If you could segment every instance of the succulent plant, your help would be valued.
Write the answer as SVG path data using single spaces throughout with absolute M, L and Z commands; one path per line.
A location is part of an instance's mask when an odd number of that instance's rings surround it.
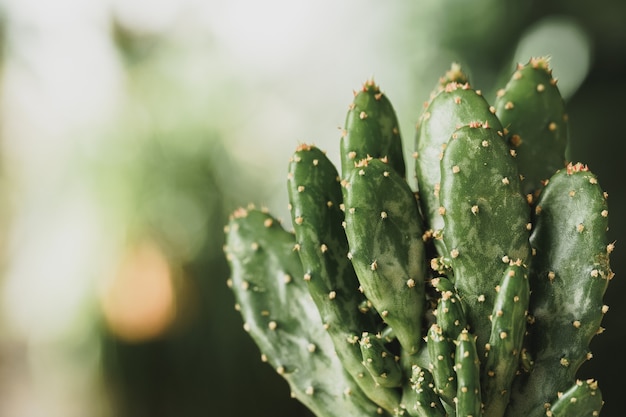
M 586 164 L 566 162 L 567 115 L 547 58 L 535 58 L 517 68 L 506 87 L 498 92 L 494 107 L 472 86 L 459 66 L 454 64 L 435 87 L 418 122 L 414 154 L 418 191 L 413 191 L 405 179 L 406 169 L 398 124 L 391 102 L 371 79 L 354 96 L 341 138 L 341 167 L 338 171 L 323 151 L 313 145 L 300 144 L 289 162 L 287 182 L 292 231 L 287 231 L 273 215 L 252 206 L 234 212 L 227 227 L 226 253 L 233 273 L 229 281 L 246 329 L 261 349 L 262 358 L 288 381 L 293 395 L 320 417 L 348 416 L 569 417 L 598 416 L 603 403 L 597 380 L 578 380 L 578 367 L 592 356 L 588 344 L 602 330 L 601 319 L 608 309 L 602 298 L 613 275 L 608 258 L 615 245 L 607 241 L 608 218 L 607 197 Z

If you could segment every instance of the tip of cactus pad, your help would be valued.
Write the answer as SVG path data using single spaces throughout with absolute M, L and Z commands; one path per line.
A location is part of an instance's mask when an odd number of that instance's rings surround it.
M 376 83 L 373 78 L 370 78 L 362 84 L 361 91 L 366 92 L 371 92 L 378 93 L 380 92 L 380 88 Z
M 444 91 L 448 93 L 455 91 L 458 89 L 467 90 L 471 88 L 468 82 L 463 83 L 455 82 L 457 81 L 453 81 L 449 83 L 444 87 Z
M 308 151 L 310 151 L 312 147 L 312 145 L 304 143 L 300 143 L 296 148 L 295 152 Z
M 239 207 L 231 214 L 232 218 L 236 219 L 243 218 L 247 217 L 248 213 L 248 211 L 247 209 L 243 207 Z
M 533 57 L 531 58 L 529 63 L 533 68 L 538 69 L 543 69 L 547 71 L 547 72 L 551 72 L 550 63 L 551 56 L 542 56 L 540 57 Z
M 444 86 L 450 82 L 467 83 L 468 81 L 468 77 L 463 71 L 460 64 L 456 62 L 453 62 L 450 67 L 450 69 L 446 71 L 444 75 L 439 79 L 440 85 Z
M 568 175 L 571 175 L 578 172 L 588 172 L 589 170 L 588 166 L 585 164 L 580 163 L 580 162 L 573 164 L 571 162 L 567 165 L 566 170 Z

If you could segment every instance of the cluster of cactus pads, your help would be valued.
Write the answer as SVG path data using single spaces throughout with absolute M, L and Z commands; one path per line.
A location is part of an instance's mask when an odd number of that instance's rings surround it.
M 408 184 L 397 118 L 390 102 L 373 81 L 366 82 L 353 98 L 341 137 L 341 173 L 322 151 L 313 145 L 300 144 L 289 162 L 287 181 L 293 231 L 288 231 L 266 210 L 250 207 L 234 212 L 227 227 L 225 251 L 233 273 L 229 281 L 248 332 L 260 348 L 263 359 L 288 381 L 292 394 L 320 417 L 394 416 L 523 417 L 597 417 L 604 402 L 596 380 L 577 380 L 577 370 L 590 357 L 589 342 L 602 330 L 601 319 L 608 309 L 602 299 L 612 274 L 608 259 L 614 245 L 607 241 L 608 218 L 607 197 L 586 165 L 566 162 L 567 114 L 546 58 L 535 58 L 517 68 L 505 88 L 499 91 L 493 107 L 469 82 L 457 64 L 440 79 L 419 119 L 413 153 L 418 192 Z

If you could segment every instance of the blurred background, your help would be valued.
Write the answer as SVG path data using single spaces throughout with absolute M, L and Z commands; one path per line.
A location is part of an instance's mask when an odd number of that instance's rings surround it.
M 251 202 L 267 207 L 278 216 L 288 220 L 285 178 L 287 160 L 299 142 L 310 142 L 328 150 L 329 157 L 337 163 L 339 134 L 353 91 L 373 76 L 392 100 L 399 117 L 407 155 L 411 154 L 415 123 L 437 78 L 456 60 L 468 70 L 473 84 L 491 100 L 518 63 L 534 56 L 549 54 L 569 111 L 571 134 L 570 160 L 587 162 L 609 194 L 611 239 L 618 242 L 612 264 L 616 275 L 604 300 L 611 308 L 604 321 L 607 331 L 592 341 L 594 359 L 584 365 L 580 376 L 599 378 L 606 402 L 602 416 L 621 416 L 619 379 L 626 373 L 623 357 L 624 325 L 622 236 L 626 235 L 626 199 L 621 160 L 626 147 L 620 125 L 626 106 L 626 3 L 621 0 L 598 0 L 594 2 L 507 0 L 330 1 L 160 0 L 0 0 L 0 417 L 79 417 L 310 416 L 290 395 L 286 384 L 267 366 L 246 334 L 225 283 L 229 272 L 222 254 L 223 227 L 231 210 Z

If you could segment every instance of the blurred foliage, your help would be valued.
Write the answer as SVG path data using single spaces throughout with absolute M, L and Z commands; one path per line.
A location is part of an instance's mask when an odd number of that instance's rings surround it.
M 258 350 L 241 329 L 240 318 L 233 308 L 233 301 L 225 286 L 228 271 L 221 252 L 222 239 L 227 207 L 235 203 L 224 201 L 224 194 L 216 174 L 218 167 L 212 159 L 214 153 L 227 159 L 227 153 L 218 141 L 199 134 L 200 142 L 210 145 L 189 153 L 181 153 L 177 146 L 151 138 L 138 149 L 140 155 L 124 155 L 126 170 L 116 166 L 115 182 L 125 191 L 134 190 L 134 194 L 124 199 L 133 215 L 128 239 L 130 243 L 147 237 L 157 242 L 164 249 L 173 268 L 177 268 L 177 309 L 174 325 L 164 333 L 153 339 L 128 341 L 103 327 L 103 369 L 116 406 L 116 416 L 202 416 L 209 412 L 219 415 L 230 415 L 235 405 L 241 414 L 252 414 L 257 407 L 272 408 L 288 395 L 270 368 L 259 366 Z M 240 392 L 254 392 L 260 395 L 257 401 L 240 402 Z M 178 132 L 189 141 L 190 131 Z M 291 405 L 291 412 L 298 408 L 294 401 Z
M 263 184 L 251 183 L 251 175 L 237 165 L 215 128 L 216 97 L 210 88 L 196 87 L 177 71 L 186 55 L 164 39 L 137 36 L 117 26 L 115 37 L 127 67 L 130 96 L 129 105 L 122 110 L 123 122 L 102 154 L 97 155 L 98 186 L 104 190 L 105 201 L 129 228 L 124 232 L 129 248 L 147 239 L 157 244 L 164 253 L 173 274 L 176 310 L 173 324 L 161 334 L 144 340 L 130 340 L 102 320 L 103 370 L 107 388 L 118 417 L 234 415 L 258 414 L 259 409 L 274 410 L 275 415 L 304 415 L 303 406 L 289 398 L 287 387 L 270 368 L 261 364 L 258 349 L 244 332 L 232 297 L 225 284 L 229 272 L 222 253 L 223 231 L 229 212 L 253 196 L 259 197 L 267 192 Z

